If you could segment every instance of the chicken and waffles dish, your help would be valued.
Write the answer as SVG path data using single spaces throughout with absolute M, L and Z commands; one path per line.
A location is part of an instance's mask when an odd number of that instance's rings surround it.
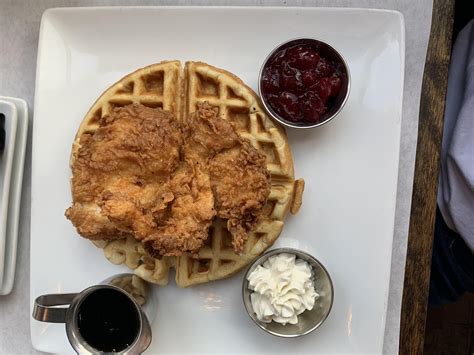
M 80 234 L 103 249 L 106 257 L 115 264 L 125 264 L 145 280 L 162 285 L 167 284 L 170 267 L 176 268 L 176 284 L 184 287 L 230 276 L 240 270 L 275 242 L 282 229 L 287 212 L 296 213 L 300 207 L 304 180 L 295 180 L 291 154 L 285 131 L 269 119 L 262 109 L 257 95 L 233 74 L 200 62 L 187 62 L 182 71 L 180 61 L 168 61 L 142 68 L 126 76 L 103 93 L 90 109 L 79 128 L 73 146 L 71 157 L 73 204 L 65 213 Z

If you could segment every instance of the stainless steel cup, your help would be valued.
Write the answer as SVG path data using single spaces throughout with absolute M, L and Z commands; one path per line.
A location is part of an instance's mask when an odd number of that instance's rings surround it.
M 120 284 L 124 284 L 131 285 L 126 282 L 127 277 L 131 279 L 131 275 L 124 274 L 106 280 L 107 284 L 96 285 L 87 288 L 80 293 L 58 294 L 49 294 L 40 296 L 36 298 L 33 312 L 33 318 L 39 321 L 53 323 L 65 323 L 67 336 L 71 345 L 78 354 L 106 354 L 110 353 L 127 355 L 128 354 L 140 354 L 146 350 L 150 344 L 152 339 L 151 329 L 149 321 L 143 310 L 136 298 L 137 296 L 124 290 Z M 81 305 L 93 296 L 98 294 L 101 290 L 108 290 L 108 292 L 117 293 L 116 296 L 121 298 L 125 297 L 130 307 L 129 311 L 135 316 L 138 321 L 138 327 L 134 331 L 133 339 L 128 346 L 121 349 L 117 349 L 105 351 L 89 343 L 84 336 L 85 330 L 80 328 L 79 324 L 79 320 L 81 316 Z M 117 314 L 123 313 L 123 309 L 117 309 Z M 100 313 L 100 304 L 96 311 Z M 113 283 L 118 284 L 118 286 L 114 286 Z M 138 301 L 142 299 L 138 297 Z
M 265 59 L 260 69 L 258 81 L 258 92 L 265 110 L 270 117 L 284 126 L 299 129 L 306 129 L 318 127 L 327 123 L 337 116 L 341 112 L 349 97 L 351 86 L 351 77 L 348 62 L 343 56 L 340 51 L 336 50 L 333 46 L 319 39 L 311 38 L 296 38 L 284 42 L 280 44 L 269 53 Z M 297 123 L 289 121 L 279 115 L 272 107 L 263 94 L 262 81 L 264 69 L 271 58 L 278 51 L 299 44 L 306 44 L 318 46 L 320 52 L 329 58 L 336 60 L 342 64 L 346 78 L 343 82 L 341 91 L 328 111 L 319 122 L 310 124 L 304 123 Z
M 266 252 L 254 261 L 247 270 L 243 279 L 242 290 L 243 302 L 246 310 L 251 319 L 262 329 L 268 333 L 279 337 L 288 338 L 292 338 L 302 336 L 310 333 L 321 326 L 327 318 L 332 308 L 334 297 L 334 290 L 331 278 L 325 267 L 313 256 L 301 250 L 290 248 L 277 248 Z M 298 324 L 288 324 L 284 325 L 274 322 L 266 323 L 259 320 L 256 315 L 252 307 L 250 296 L 252 292 L 249 288 L 249 284 L 248 277 L 254 269 L 263 264 L 266 260 L 272 256 L 281 253 L 287 253 L 296 255 L 296 257 L 305 261 L 311 266 L 313 279 L 315 288 L 319 295 L 312 310 L 303 312 L 298 318 Z

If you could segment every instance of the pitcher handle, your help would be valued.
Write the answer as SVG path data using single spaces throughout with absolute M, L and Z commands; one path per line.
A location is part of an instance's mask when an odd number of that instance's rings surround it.
M 36 298 L 33 311 L 33 318 L 39 321 L 53 323 L 64 323 L 66 319 L 66 314 L 69 306 L 78 293 L 69 293 L 67 294 L 49 294 L 40 296 Z

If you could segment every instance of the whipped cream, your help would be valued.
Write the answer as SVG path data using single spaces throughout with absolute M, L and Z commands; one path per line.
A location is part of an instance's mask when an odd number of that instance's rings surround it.
M 315 291 L 312 276 L 311 267 L 308 263 L 301 259 L 297 259 L 294 254 L 284 253 L 280 253 L 269 258 L 261 265 L 257 266 L 248 276 L 249 285 L 249 289 L 255 291 L 250 295 L 252 307 L 258 319 L 263 322 L 268 323 L 274 321 L 284 325 L 288 323 L 292 324 L 296 324 L 298 320 L 297 316 L 306 310 L 310 310 L 314 307 L 315 301 L 319 294 Z

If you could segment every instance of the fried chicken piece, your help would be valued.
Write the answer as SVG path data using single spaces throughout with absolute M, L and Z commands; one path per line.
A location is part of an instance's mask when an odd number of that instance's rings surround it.
M 202 246 L 207 238 L 212 221 L 216 215 L 227 220 L 227 227 L 233 237 L 233 246 L 236 252 L 241 251 L 249 233 L 257 222 L 270 192 L 270 177 L 265 165 L 265 157 L 240 136 L 229 122 L 217 117 L 217 108 L 204 103 L 182 123 L 165 111 L 135 104 L 116 109 L 100 121 L 100 126 L 93 134 L 82 134 L 78 155 L 72 167 L 73 173 L 72 183 L 73 205 L 65 213 L 81 235 L 92 240 L 121 238 L 132 236 L 143 243 L 152 256 L 178 256 L 184 253 L 196 253 Z
M 217 214 L 220 218 L 227 219 L 227 228 L 233 237 L 232 245 L 237 252 L 242 250 L 249 233 L 257 223 L 270 192 L 269 174 L 265 167 L 265 158 L 247 142 L 241 142 L 241 144 L 218 154 L 209 162 L 209 168 L 211 183 L 215 198 Z
M 192 155 L 207 166 L 214 196 L 217 216 L 227 220 L 227 228 L 233 236 L 232 244 L 236 252 L 241 252 L 249 233 L 256 224 L 270 193 L 270 176 L 265 163 L 265 156 L 238 135 L 233 126 L 227 121 L 217 117 L 217 108 L 211 106 L 207 103 L 198 105 L 198 110 L 192 114 L 186 123 L 187 127 L 185 131 L 185 151 L 188 156 Z
M 207 166 L 208 162 L 217 154 L 225 150 L 238 146 L 241 140 L 238 134 L 234 128 L 228 121 L 218 118 L 218 108 L 206 102 L 198 104 L 198 109 L 189 116 L 184 122 L 183 133 L 185 144 L 185 152 L 186 156 L 198 161 Z
M 116 239 L 131 235 L 144 242 L 151 242 L 161 255 L 179 255 L 185 251 L 196 252 L 202 245 L 207 237 L 209 228 L 215 215 L 212 192 L 208 178 L 191 164 L 182 160 L 181 148 L 183 141 L 179 123 L 168 112 L 135 104 L 115 109 L 112 114 L 101 119 L 100 126 L 93 135 L 85 134 L 81 138 L 81 147 L 73 166 L 72 190 L 74 203 L 66 212 L 66 216 L 71 220 L 81 235 L 89 239 Z
M 174 191 L 176 197 L 166 212 L 166 216 L 159 225 L 156 232 L 152 233 L 149 237 L 145 238 L 144 241 L 150 252 L 150 248 L 153 255 L 180 255 L 184 252 L 195 253 L 201 248 L 204 242 L 208 237 L 208 233 L 212 220 L 216 214 L 214 208 L 214 199 L 211 188 L 208 174 L 204 172 L 200 166 L 194 162 L 188 160 L 178 169 L 173 178 L 169 183 L 170 190 Z

